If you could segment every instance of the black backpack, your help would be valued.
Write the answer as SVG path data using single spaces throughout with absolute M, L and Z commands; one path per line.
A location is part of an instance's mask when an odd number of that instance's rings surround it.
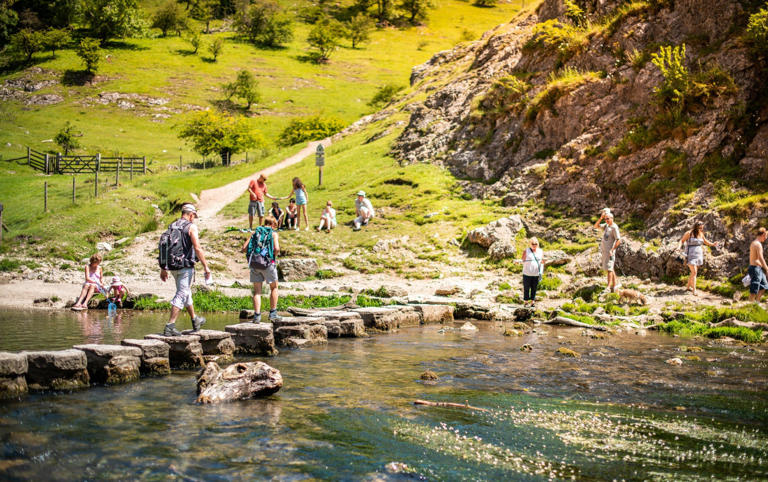
M 158 263 L 161 268 L 167 270 L 177 270 L 194 266 L 195 260 L 190 258 L 187 254 L 189 250 L 185 250 L 184 238 L 188 235 L 188 229 L 191 224 L 189 220 L 181 219 L 172 223 L 165 232 L 161 235 L 158 247 Z
M 260 226 L 255 229 L 247 247 L 246 256 L 250 268 L 260 270 L 267 269 L 274 260 L 274 245 L 272 235 L 273 230 L 269 227 L 264 226 Z

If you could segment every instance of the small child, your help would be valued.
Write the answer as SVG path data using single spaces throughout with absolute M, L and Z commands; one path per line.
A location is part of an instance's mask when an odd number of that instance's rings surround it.
M 276 202 L 272 202 L 272 207 L 269 213 L 276 219 L 277 223 L 277 229 L 282 229 L 284 221 L 283 216 L 284 218 L 284 211 L 279 207 L 279 203 L 275 201 Z
M 296 204 L 295 199 L 291 198 L 287 207 L 284 220 L 284 224 L 287 229 L 298 229 L 298 207 Z
M 323 211 L 321 217 L 320 223 L 316 230 L 321 231 L 325 227 L 328 232 L 337 225 L 336 216 L 336 211 L 332 207 L 332 201 L 328 200 L 326 206 Z
M 122 301 L 124 297 L 127 297 L 128 291 L 126 287 L 122 283 L 118 276 L 113 276 L 111 284 L 108 291 L 108 298 L 112 299 L 113 302 L 116 302 L 122 309 Z
M 102 261 L 102 257 L 98 252 L 90 257 L 89 264 L 85 266 L 85 281 L 82 286 L 81 292 L 74 305 L 70 308 L 74 311 L 88 310 L 87 305 L 93 295 L 97 292 L 104 294 L 106 293 L 102 285 L 102 268 L 100 264 Z

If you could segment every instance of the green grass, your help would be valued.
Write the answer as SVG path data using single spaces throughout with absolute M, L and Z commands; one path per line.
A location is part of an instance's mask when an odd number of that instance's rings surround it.
M 758 343 L 762 341 L 762 331 L 749 329 L 744 327 L 717 327 L 713 328 L 703 323 L 692 321 L 686 321 L 674 320 L 669 322 L 661 324 L 660 329 L 668 333 L 683 336 L 702 336 L 710 338 L 715 338 L 728 337 L 744 341 L 748 343 Z
M 225 295 L 221 292 L 215 290 L 210 292 L 198 291 L 193 294 L 193 299 L 196 310 L 203 312 L 215 312 L 220 311 L 235 312 L 245 309 L 253 309 L 252 295 L 235 297 Z M 290 307 L 308 308 L 334 307 L 351 301 L 351 296 L 347 295 L 315 296 L 290 295 L 279 297 L 277 309 L 283 311 Z M 156 299 L 142 298 L 135 301 L 134 310 L 169 310 L 171 305 L 167 302 L 160 302 Z M 262 297 L 262 304 L 266 306 L 269 302 L 268 297 Z
M 22 264 L 19 260 L 15 259 L 7 258 L 3 258 L 5 259 L 0 260 L 0 272 L 9 272 L 18 270 Z

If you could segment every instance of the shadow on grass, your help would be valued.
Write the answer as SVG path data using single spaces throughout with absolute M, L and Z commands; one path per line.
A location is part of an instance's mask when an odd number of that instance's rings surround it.
M 35 65 L 35 58 L 33 57 L 32 61 L 28 61 L 25 59 L 21 60 L 8 56 L 7 57 L 4 52 L 3 57 L 7 58 L 0 60 L 0 73 L 2 75 L 15 73 L 24 70 L 28 67 Z
M 126 50 L 133 51 L 138 51 L 149 50 L 149 47 L 144 46 L 120 40 L 111 40 L 104 43 L 102 47 L 106 49 Z
M 250 109 L 248 109 L 243 105 L 238 104 L 229 99 L 217 99 L 210 101 L 213 106 L 218 110 L 230 114 L 246 114 L 250 113 Z
M 93 73 L 83 70 L 78 71 L 76 70 L 66 70 L 62 76 L 61 84 L 67 86 L 83 86 L 89 84 L 94 80 L 95 76 Z
M 195 50 L 181 49 L 176 49 L 175 52 L 177 55 L 186 56 L 184 57 L 189 56 L 195 55 L 199 52 L 193 51 Z
M 216 63 L 217 61 L 217 60 L 211 57 L 202 57 L 201 55 L 201 60 L 204 62 L 211 64 Z
M 328 64 L 330 59 L 321 57 L 321 55 L 317 53 L 308 53 L 306 54 L 299 54 L 294 58 L 300 62 L 307 63 L 312 63 L 320 65 Z

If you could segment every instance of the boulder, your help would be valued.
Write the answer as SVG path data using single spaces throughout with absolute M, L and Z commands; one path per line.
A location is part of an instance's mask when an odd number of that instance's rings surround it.
M 387 298 L 398 297 L 407 297 L 408 293 L 405 289 L 398 286 L 390 285 L 382 285 L 376 291 L 377 295 L 383 297 Z
M 352 310 L 360 315 L 366 328 L 386 332 L 395 331 L 401 327 L 419 325 L 421 319 L 419 314 L 412 306 L 388 306 L 386 307 L 373 307 L 359 308 Z
M 545 252 L 545 264 L 548 266 L 560 266 L 568 263 L 572 258 L 568 254 L 561 250 L 549 250 Z
M 418 304 L 415 305 L 412 305 L 416 311 L 420 316 L 420 320 L 422 324 L 441 323 L 449 323 L 454 321 L 454 306 L 450 305 Z
M 156 334 L 145 335 L 145 339 L 152 340 L 159 340 L 169 345 L 169 361 L 171 368 L 184 369 L 195 369 L 204 366 L 203 352 L 199 336 L 195 335 L 167 336 Z
M 277 269 L 280 281 L 299 281 L 315 277 L 316 274 L 319 268 L 316 260 L 312 258 L 301 259 L 297 258 L 293 259 L 280 259 Z
M 200 337 L 200 341 L 202 348 L 205 362 L 214 361 L 218 363 L 228 363 L 234 360 L 235 345 L 231 334 L 225 331 L 211 330 L 207 330 L 203 329 L 198 331 L 186 330 L 181 334 L 193 334 Z
M 493 306 L 487 303 L 480 302 L 476 302 L 469 300 L 464 300 L 456 303 L 454 315 L 457 319 L 471 318 L 481 320 L 492 320 L 494 315 L 493 310 Z
M 517 308 L 514 312 L 514 316 L 516 321 L 527 321 L 532 318 L 535 312 L 532 308 Z
M 474 229 L 468 233 L 467 240 L 471 243 L 477 244 L 487 249 L 497 243 L 502 243 L 511 245 L 518 232 L 524 227 L 523 223 L 519 215 L 515 215 L 494 221 L 483 227 Z
M 23 354 L 4 352 L 0 352 L 0 400 L 5 399 L 17 398 L 28 391 L 27 383 L 25 378 L 28 368 L 27 357 Z
M 337 338 L 341 336 L 341 324 L 339 320 L 324 320 L 323 323 L 326 327 L 327 333 L 328 338 Z
M 90 379 L 87 368 L 87 358 L 85 352 L 75 349 L 56 351 L 26 351 L 21 353 L 26 357 L 28 366 L 27 377 L 27 382 L 29 389 L 34 391 L 47 390 L 70 390 L 82 388 L 89 386 Z
M 275 356 L 279 352 L 276 348 L 272 324 L 266 323 L 241 323 L 236 325 L 230 325 L 225 327 L 225 331 L 231 334 L 236 348 L 236 353 L 266 356 Z
M 440 287 L 435 290 L 435 296 L 452 296 L 462 292 L 462 290 L 459 286 L 453 285 L 455 286 Z
M 460 328 L 461 331 L 473 332 L 478 330 L 478 328 L 470 322 L 465 322 Z
M 87 359 L 87 367 L 91 382 L 110 385 L 127 383 L 138 380 L 140 375 L 139 368 L 141 364 L 140 358 L 142 354 L 141 348 L 119 345 L 84 344 L 72 347 L 85 352 Z
M 361 317 L 358 314 L 357 317 L 346 318 L 338 320 L 340 328 L 340 337 L 362 337 L 366 336 L 364 323 Z M 334 320 L 326 320 L 330 322 Z
M 515 247 L 511 241 L 497 241 L 492 244 L 488 249 L 488 253 L 489 257 L 493 260 L 499 260 L 507 258 L 511 258 L 515 257 L 516 251 Z
M 141 364 L 140 369 L 141 373 L 146 376 L 160 376 L 170 374 L 170 363 L 169 359 L 170 345 L 160 340 L 148 339 L 126 339 L 121 341 L 121 345 L 139 348 L 142 353 L 140 357 Z
M 198 377 L 197 382 L 198 403 L 215 403 L 250 399 L 261 396 L 267 396 L 277 392 L 283 385 L 282 376 L 278 370 L 262 362 L 239 363 L 233 364 L 223 369 L 218 364 L 209 362 Z
M 282 326 L 274 329 L 274 334 L 275 340 L 278 346 L 287 346 L 292 343 L 288 339 L 299 340 L 306 340 L 300 344 L 303 346 L 327 343 L 328 336 L 326 327 L 321 320 L 319 323 L 304 323 Z

